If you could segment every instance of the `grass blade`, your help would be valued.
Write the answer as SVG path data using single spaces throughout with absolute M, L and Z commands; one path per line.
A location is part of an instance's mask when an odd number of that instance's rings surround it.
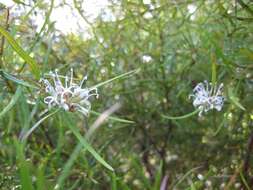
M 176 182 L 176 184 L 172 186 L 174 187 L 171 189 L 174 189 L 180 184 L 192 173 L 196 171 L 201 168 L 202 168 L 202 166 L 198 166 L 198 167 L 193 168 L 187 172 L 186 173 L 183 177 L 179 178 L 181 179 L 177 181 L 179 182 Z
M 162 171 L 163 163 L 161 160 L 160 163 L 157 173 L 156 171 L 155 179 L 154 183 L 153 190 L 155 190 L 159 189 L 160 184 L 161 184 L 162 175 Z
M 79 132 L 74 126 L 70 125 L 69 126 L 70 129 L 76 137 L 82 144 L 82 146 L 90 152 L 94 157 L 94 158 L 108 169 L 112 171 L 114 171 L 114 169 L 99 155 L 91 146 L 86 140 Z
M 61 189 L 63 185 L 65 179 L 68 177 L 69 173 L 70 170 L 73 165 L 79 154 L 79 153 L 83 147 L 82 143 L 80 141 L 78 145 L 76 145 L 76 146 L 70 157 L 64 166 L 60 176 L 59 177 L 56 184 L 55 189 Z M 99 117 L 98 118 L 89 129 L 84 138 L 88 139 L 89 140 L 91 136 L 103 122 L 106 119 L 115 111 L 120 108 L 120 104 L 116 104 L 101 114 L 98 113 Z M 101 118 L 104 113 L 104 116 L 102 120 L 101 120 L 100 116 Z M 96 111 L 95 113 L 97 113 Z
M 19 172 L 21 184 L 21 189 L 24 190 L 33 190 L 32 181 L 28 165 L 27 161 L 25 159 L 24 150 L 23 145 L 18 143 L 18 141 L 14 141 L 15 147 L 16 145 L 16 150 L 18 165 Z
M 71 155 L 66 164 L 65 163 L 62 171 L 61 174 L 57 180 L 57 182 L 54 189 L 56 190 L 58 189 L 62 189 L 62 184 L 63 186 L 64 181 L 68 176 L 70 172 L 69 172 L 74 163 L 78 156 L 80 151 L 81 151 L 82 147 L 82 145 L 80 142 L 75 148 Z
M 37 172 L 36 188 L 38 190 L 44 190 L 45 186 L 45 185 L 47 182 L 45 176 L 45 167 L 44 163 L 40 165 L 39 166 Z M 47 187 L 48 190 L 51 189 Z
M 90 88 L 92 89 L 97 88 L 113 81 L 127 76 L 138 73 L 140 70 L 141 69 L 136 69 L 131 71 L 130 71 L 126 73 L 119 75 L 106 81 L 100 83 Z
M 151 183 L 147 177 L 145 176 L 145 172 L 139 159 L 140 158 L 134 157 L 133 156 L 131 162 L 133 166 L 133 167 L 136 172 L 136 177 L 138 177 L 143 182 L 144 188 L 144 189 L 148 190 L 152 190 Z
M 35 86 L 28 83 L 28 82 L 18 79 L 12 75 L 11 75 L 0 69 L 0 74 L 5 78 L 18 84 L 31 88 L 37 89 L 39 88 Z
M 248 190 L 250 190 L 251 189 L 248 184 L 241 170 L 240 172 L 240 176 L 242 181 L 244 185 L 247 189 Z
M 41 119 L 23 135 L 21 133 L 21 141 L 23 141 L 28 138 L 31 133 L 45 120 L 53 115 L 59 111 L 59 109 L 58 109 L 53 112 L 45 116 Z
M 163 118 L 172 120 L 176 120 L 185 119 L 190 117 L 196 114 L 201 110 L 197 109 L 196 110 L 192 112 L 182 116 L 176 116 L 174 117 L 170 116 L 162 115 Z
M 15 94 L 12 98 L 8 105 L 0 112 L 0 119 L 15 105 L 20 96 L 22 92 L 22 88 L 23 87 L 19 86 L 18 87 Z
M 235 95 L 232 89 L 233 88 L 228 88 L 228 92 L 229 98 L 234 105 L 244 111 L 246 110 L 243 105 L 239 102 L 239 98 Z
M 11 35 L 1 26 L 0 27 L 0 32 L 7 40 L 12 47 L 23 60 L 27 63 L 28 63 L 31 69 L 31 71 L 36 78 L 39 79 L 40 75 L 40 71 L 37 64 L 36 63 L 33 58 L 30 57 L 19 45 Z
M 114 121 L 124 123 L 131 124 L 136 123 L 134 121 L 123 119 L 116 117 L 112 116 L 108 116 L 108 119 Z M 90 113 L 96 116 L 100 116 L 102 113 L 97 112 L 93 111 L 90 111 Z
M 111 183 L 112 181 L 111 187 L 112 185 L 111 190 L 117 190 L 118 189 L 117 186 L 117 177 L 115 173 L 113 172 L 111 175 Z

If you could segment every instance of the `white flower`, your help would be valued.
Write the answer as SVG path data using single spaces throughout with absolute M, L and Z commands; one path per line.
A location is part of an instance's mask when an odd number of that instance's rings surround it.
M 59 108 L 63 108 L 66 111 L 72 111 L 70 112 L 78 111 L 87 116 L 90 110 L 91 106 L 91 105 L 88 99 L 92 96 L 96 96 L 98 98 L 97 88 L 82 88 L 84 81 L 88 79 L 85 76 L 82 81 L 81 81 L 79 85 L 73 82 L 73 69 L 71 69 L 70 79 L 67 75 L 63 77 L 64 79 L 64 85 L 63 85 L 59 75 L 58 74 L 56 69 L 55 72 L 51 72 L 49 73 L 49 77 L 51 77 L 53 81 L 53 84 L 50 83 L 49 80 L 43 78 L 39 80 L 44 84 L 45 90 L 44 88 L 45 92 L 49 94 L 48 96 L 44 98 L 44 103 L 48 104 L 49 110 L 51 107 L 58 106 Z
M 211 83 L 206 82 L 208 81 L 204 81 L 204 83 L 199 83 L 193 90 L 193 94 L 192 94 L 188 97 L 193 97 L 193 106 L 199 109 L 200 110 L 199 115 L 200 116 L 201 116 L 203 112 L 207 112 L 212 109 L 216 109 L 217 111 L 221 111 L 222 108 L 224 103 L 225 98 L 224 97 L 222 94 L 223 90 L 223 84 L 220 84 L 218 87 L 216 84 L 214 85 Z

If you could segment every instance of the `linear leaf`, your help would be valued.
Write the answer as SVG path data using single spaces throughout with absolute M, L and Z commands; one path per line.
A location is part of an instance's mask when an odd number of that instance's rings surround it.
M 180 184 L 192 173 L 200 169 L 201 167 L 202 169 L 202 166 L 198 166 L 198 167 L 193 168 L 187 172 L 186 173 L 183 177 L 182 177 L 173 185 L 173 189 L 174 189 Z
M 34 76 L 38 79 L 40 76 L 40 71 L 37 64 L 36 63 L 33 58 L 30 57 L 19 45 L 15 40 L 4 28 L 0 26 L 0 33 L 5 37 L 12 47 L 23 60 L 28 63 Z
M 28 138 L 31 133 L 45 120 L 59 111 L 59 109 L 58 109 L 53 112 L 45 116 L 36 123 L 23 135 L 21 135 L 21 141 L 23 141 Z
M 196 114 L 201 110 L 197 109 L 196 110 L 192 112 L 182 116 L 172 116 L 162 115 L 163 118 L 172 120 L 176 120 L 185 119 L 190 117 Z
M 12 98 L 8 105 L 0 112 L 0 120 L 5 114 L 6 113 L 16 104 L 16 103 L 20 96 L 22 92 L 22 88 L 23 87 L 19 86 L 18 87 L 15 94 Z
M 0 73 L 3 77 L 16 83 L 27 87 L 38 89 L 39 88 L 35 86 L 30 84 L 27 82 L 23 80 L 17 78 L 12 75 L 11 75 L 0 69 Z
M 97 88 L 113 81 L 127 76 L 129 75 L 138 73 L 140 70 L 141 69 L 136 69 L 131 71 L 130 71 L 126 73 L 124 73 L 108 80 L 100 83 L 92 87 L 91 88 L 91 89 L 96 88 Z
M 30 170 L 29 171 L 29 166 L 26 160 L 25 161 L 24 149 L 23 144 L 19 144 L 19 142 L 15 140 L 14 143 L 16 147 L 16 153 L 18 162 L 19 176 L 20 176 L 21 190 L 33 190 L 32 180 Z
M 136 123 L 134 121 L 123 119 L 116 117 L 112 116 L 108 116 L 108 119 L 114 121 L 118 122 L 131 124 Z M 93 111 L 90 111 L 90 113 L 94 115 L 99 116 L 101 115 L 101 113 Z
M 90 152 L 94 157 L 94 158 L 108 169 L 112 171 L 114 171 L 114 169 L 99 155 L 86 140 L 79 132 L 76 128 L 77 127 L 75 127 L 71 125 L 69 125 L 69 127 L 70 129 L 77 138 L 82 144 L 82 146 Z
M 235 95 L 232 89 L 233 88 L 228 88 L 228 92 L 229 98 L 233 104 L 239 108 L 244 111 L 246 110 L 243 105 L 239 102 L 239 98 Z
M 78 156 L 80 151 L 81 151 L 82 147 L 82 144 L 79 142 L 78 146 L 77 144 L 76 146 L 70 157 L 66 163 L 65 164 L 62 171 L 60 176 L 58 177 L 57 182 L 55 186 L 55 189 L 62 189 L 63 184 L 65 179 L 67 178 L 70 173 L 70 170 Z

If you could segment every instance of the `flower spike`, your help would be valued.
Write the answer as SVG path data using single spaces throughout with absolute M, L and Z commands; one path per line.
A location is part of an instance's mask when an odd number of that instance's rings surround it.
M 193 97 L 193 106 L 199 109 L 199 116 L 203 116 L 202 115 L 203 112 L 207 112 L 212 109 L 216 109 L 217 111 L 221 111 L 222 108 L 224 103 L 225 99 L 223 95 L 223 86 L 222 82 L 218 87 L 217 84 L 208 83 L 207 81 L 204 81 L 204 83 L 199 83 L 193 90 L 193 94 L 192 94 L 188 97 Z
M 73 69 L 71 69 L 70 72 L 70 78 L 66 75 L 64 78 L 64 83 L 62 83 L 58 74 L 57 70 L 49 72 L 49 75 L 53 81 L 53 86 L 49 81 L 49 80 L 43 78 L 39 80 L 44 84 L 44 88 L 45 92 L 49 94 L 48 96 L 44 98 L 44 103 L 48 105 L 49 109 L 52 107 L 58 107 L 63 109 L 66 111 L 72 111 L 70 112 L 78 111 L 87 116 L 91 108 L 91 105 L 88 99 L 92 96 L 94 96 L 98 99 L 98 95 L 97 88 L 91 88 L 93 89 L 86 88 L 82 88 L 83 82 L 88 79 L 85 76 L 79 85 L 78 85 L 73 82 Z M 65 86 L 62 85 L 65 84 Z

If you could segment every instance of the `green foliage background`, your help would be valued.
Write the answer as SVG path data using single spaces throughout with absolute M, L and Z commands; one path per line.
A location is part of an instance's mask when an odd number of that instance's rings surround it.
M 81 5 L 81 1 L 74 0 L 70 6 L 82 16 L 89 26 L 89 38 L 82 38 L 82 31 L 78 34 L 64 34 L 56 30 L 50 16 L 56 6 L 54 0 L 48 1 L 37 1 L 15 1 L 19 8 L 25 8 L 20 17 L 16 12 L 1 5 L 0 10 L 1 41 L 0 52 L 0 67 L 1 71 L 0 88 L 0 189 L 7 189 L 108 189 L 119 190 L 138 189 L 249 189 L 253 188 L 253 161 L 252 157 L 253 141 L 253 63 L 253 3 L 249 0 L 194 1 L 190 0 L 151 0 L 150 5 L 140 0 L 110 1 L 109 9 L 115 18 L 107 21 L 102 13 L 92 23 L 87 19 Z M 78 128 L 81 134 L 85 135 L 98 116 L 93 114 L 86 118 L 77 113 L 58 112 L 46 120 L 34 131 L 25 143 L 18 140 L 20 133 L 26 131 L 37 122 L 46 106 L 43 102 L 43 94 L 38 94 L 38 76 L 57 68 L 64 76 L 72 67 L 76 78 L 81 79 L 84 75 L 88 75 L 87 86 L 95 85 L 132 70 L 140 69 L 136 74 L 99 86 L 99 99 L 92 99 L 92 110 L 102 113 L 116 103 L 120 103 L 122 107 L 112 115 L 116 119 L 108 119 L 93 133 L 89 141 L 93 148 L 114 168 L 115 172 L 106 169 L 88 152 L 83 150 L 80 143 L 71 132 L 70 127 Z M 167 120 L 161 115 L 178 116 L 193 112 L 192 100 L 188 98 L 196 84 L 205 80 L 224 84 L 226 102 L 221 112 L 211 111 L 200 118 L 196 115 L 182 120 Z M 37 32 L 31 16 L 39 12 L 44 15 L 44 25 Z M 189 6 L 196 6 L 195 12 L 189 12 Z M 62 5 L 66 6 L 68 1 L 62 1 Z

